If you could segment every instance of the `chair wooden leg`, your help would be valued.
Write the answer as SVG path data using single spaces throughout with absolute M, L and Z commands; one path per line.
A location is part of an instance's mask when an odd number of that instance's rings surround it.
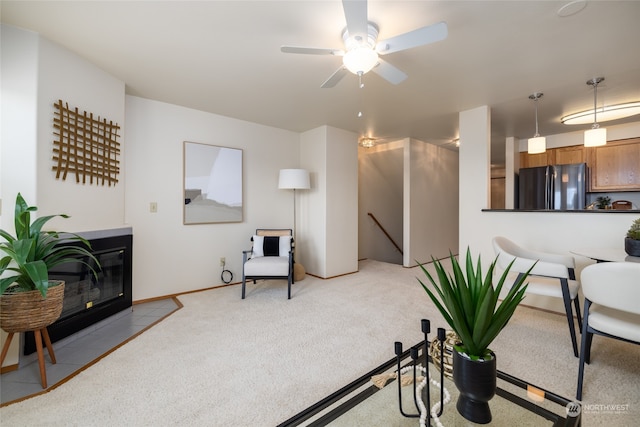
M 44 342 L 48 351 L 52 364 L 56 364 L 57 362 L 55 356 L 54 351 L 48 332 L 48 331 L 46 327 L 41 330 L 44 340 Z
M 2 352 L 0 358 L 0 366 L 2 365 L 4 361 L 6 356 L 14 334 L 13 332 L 12 332 L 8 334 L 8 335 L 4 345 L 2 349 Z
M 47 389 L 47 384 L 45 364 L 43 348 L 42 343 L 42 337 L 41 330 L 35 330 L 34 333 L 35 340 L 38 357 L 38 362 L 39 366 L 42 385 L 43 389 Z

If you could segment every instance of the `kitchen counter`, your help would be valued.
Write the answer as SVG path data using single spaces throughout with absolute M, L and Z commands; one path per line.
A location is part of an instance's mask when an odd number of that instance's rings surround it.
M 512 213 L 525 212 L 532 213 L 530 212 L 551 213 L 580 213 L 578 214 L 586 213 L 590 214 L 597 213 L 603 213 L 607 214 L 611 213 L 620 214 L 640 214 L 640 210 L 624 210 L 602 209 L 595 209 L 591 210 L 587 209 L 581 210 L 531 210 L 509 209 L 482 209 L 482 212 L 507 212 Z

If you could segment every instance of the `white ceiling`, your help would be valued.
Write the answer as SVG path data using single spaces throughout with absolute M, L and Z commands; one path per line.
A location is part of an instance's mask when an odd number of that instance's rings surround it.
M 331 90 L 319 87 L 341 64 L 341 57 L 280 53 L 281 44 L 341 49 L 345 20 L 341 1 L 98 1 L 1 1 L 1 22 L 32 30 L 82 56 L 126 83 L 126 93 L 298 132 L 326 124 L 365 135 L 386 138 L 410 137 L 441 144 L 458 137 L 458 112 L 486 104 L 492 108 L 493 163 L 503 163 L 504 137 L 528 138 L 535 133 L 534 106 L 528 96 L 536 91 L 545 93 L 539 104 L 539 127 L 542 135 L 587 129 L 589 125 L 570 127 L 559 123 L 560 116 L 593 107 L 593 91 L 586 81 L 601 75 L 606 79 L 598 88 L 598 100 L 608 104 L 640 99 L 640 1 L 589 1 L 584 9 L 571 17 L 559 17 L 556 11 L 569 1 L 369 1 L 369 20 L 379 25 L 380 40 L 444 20 L 448 24 L 449 36 L 444 41 L 387 55 L 383 58 L 409 75 L 408 80 L 394 86 L 372 72 L 365 75 L 365 89 L 359 89 L 357 76 L 349 74 Z M 639 116 L 614 123 L 640 120 Z

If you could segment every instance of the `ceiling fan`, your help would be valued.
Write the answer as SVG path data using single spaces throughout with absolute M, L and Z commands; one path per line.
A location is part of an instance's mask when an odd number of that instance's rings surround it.
M 343 0 L 342 2 L 347 25 L 342 35 L 344 43 L 344 49 L 317 48 L 290 46 L 281 46 L 281 52 L 288 53 L 343 56 L 343 65 L 330 76 L 320 87 L 325 88 L 330 88 L 335 86 L 349 71 L 361 77 L 371 70 L 393 84 L 399 84 L 408 77 L 403 71 L 383 60 L 380 56 L 436 42 L 445 39 L 448 34 L 447 24 L 443 22 L 427 26 L 386 39 L 378 41 L 379 28 L 376 24 L 368 21 L 367 0 Z

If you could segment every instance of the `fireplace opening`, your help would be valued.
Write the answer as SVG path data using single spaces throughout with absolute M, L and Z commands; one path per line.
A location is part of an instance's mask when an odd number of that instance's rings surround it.
M 62 313 L 59 319 L 47 328 L 51 341 L 55 342 L 67 337 L 132 306 L 132 235 L 120 235 L 103 238 L 88 239 L 92 247 L 91 251 L 101 265 L 101 269 L 96 268 L 95 263 L 87 257 L 81 258 L 76 262 L 71 262 L 59 265 L 50 270 L 49 275 L 50 280 L 65 280 L 65 288 Z M 36 352 L 35 340 L 32 332 L 26 332 L 24 342 L 24 355 Z M 83 264 L 80 260 L 91 263 L 97 273 L 97 279 L 87 266 Z M 79 245 L 75 241 L 68 245 Z

